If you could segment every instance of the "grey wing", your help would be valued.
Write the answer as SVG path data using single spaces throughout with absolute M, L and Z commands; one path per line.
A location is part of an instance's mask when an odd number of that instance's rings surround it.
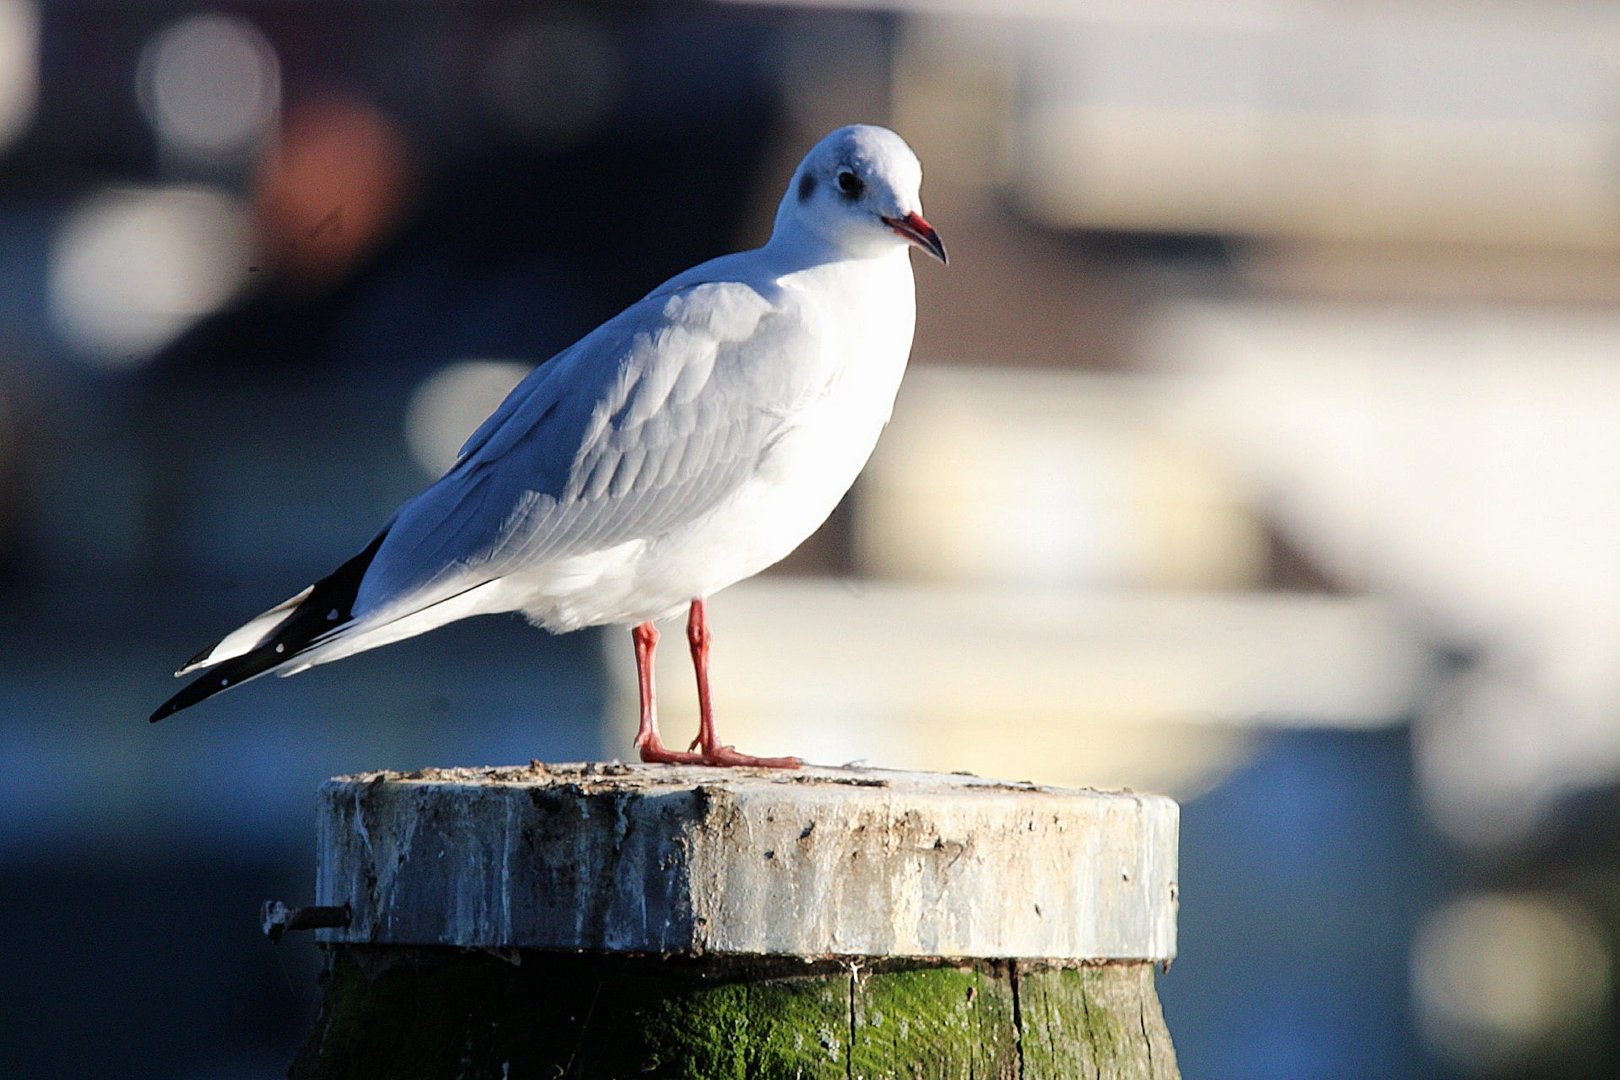
M 659 535 L 706 514 L 749 478 L 798 405 L 815 390 L 816 348 L 801 319 L 777 309 L 754 290 L 738 283 L 713 283 L 647 298 L 532 373 L 469 439 L 456 466 L 399 512 L 360 589 L 355 615 L 413 610 L 518 569 Z

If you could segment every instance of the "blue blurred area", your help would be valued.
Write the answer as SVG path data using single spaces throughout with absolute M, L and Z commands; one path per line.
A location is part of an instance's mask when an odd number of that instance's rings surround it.
M 7 1076 L 274 1076 L 286 1067 L 316 1002 L 314 943 L 299 934 L 273 946 L 260 934 L 255 914 L 265 898 L 308 901 L 311 889 L 314 791 L 327 776 L 374 768 L 414 768 L 444 762 L 509 762 L 600 758 L 601 675 L 598 643 L 590 633 L 552 639 L 515 621 L 483 620 L 292 681 L 265 683 L 152 728 L 141 717 L 165 688 L 157 678 L 209 622 L 212 603 L 201 603 L 157 634 L 133 633 L 141 624 L 121 620 L 97 629 L 59 627 L 51 639 L 75 651 L 25 672 L 8 663 L 0 731 L 0 760 L 14 780 L 0 788 L 0 901 L 6 913 L 0 949 L 7 962 L 0 1011 L 33 1022 L 8 1025 L 0 1040 Z M 7 633 L 6 656 L 26 655 L 31 649 Z M 89 671 L 83 657 L 117 657 L 116 664 Z
M 1414 798 L 1410 740 L 1403 729 L 1372 733 L 1292 732 L 1267 735 L 1251 760 L 1213 791 L 1184 804 L 1181 835 L 1179 958 L 1158 986 L 1185 1075 L 1284 1080 L 1434 1076 L 1407 1011 L 1407 962 L 1419 917 L 1447 885 L 1437 842 L 1424 828 Z

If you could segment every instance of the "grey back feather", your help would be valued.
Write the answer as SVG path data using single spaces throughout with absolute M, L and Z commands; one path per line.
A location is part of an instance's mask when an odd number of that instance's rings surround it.
M 469 439 L 453 469 L 400 510 L 359 591 L 355 617 L 381 612 L 392 618 L 517 569 L 654 537 L 704 516 L 755 474 L 786 419 L 815 392 L 822 363 L 801 314 L 786 312 L 754 288 L 734 281 L 711 281 L 653 293 L 531 373 Z

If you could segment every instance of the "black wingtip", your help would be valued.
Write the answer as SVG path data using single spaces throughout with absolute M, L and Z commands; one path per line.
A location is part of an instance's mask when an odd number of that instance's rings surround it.
M 271 650 L 265 649 L 239 657 L 195 679 L 157 708 L 149 718 L 149 723 L 155 723 L 175 713 L 198 703 L 276 665 L 282 658 Z
M 178 693 L 170 698 L 153 711 L 149 718 L 149 723 L 154 724 L 187 706 L 181 701 L 181 697 L 190 689 L 189 685 Z
M 302 652 L 315 640 L 342 626 L 350 617 L 360 583 L 388 532 L 386 527 L 357 555 L 311 587 L 303 601 L 291 610 L 270 638 L 251 651 L 223 662 L 185 686 L 151 714 L 148 723 L 154 723 L 223 691 L 280 666 Z M 218 645 L 204 650 L 187 663 L 188 667 L 205 660 Z M 340 621 L 335 621 L 330 612 L 336 612 Z

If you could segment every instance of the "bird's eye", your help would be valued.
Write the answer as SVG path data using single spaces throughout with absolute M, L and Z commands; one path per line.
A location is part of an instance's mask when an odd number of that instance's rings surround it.
M 837 174 L 836 181 L 840 191 L 847 197 L 852 199 L 857 198 L 863 193 L 865 185 L 862 180 L 851 171 L 843 170 Z

